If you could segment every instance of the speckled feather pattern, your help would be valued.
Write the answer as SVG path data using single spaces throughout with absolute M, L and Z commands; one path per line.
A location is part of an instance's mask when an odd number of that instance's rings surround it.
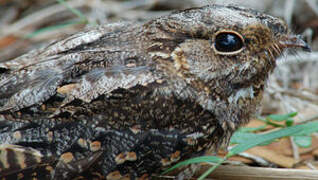
M 241 125 L 246 123 L 255 112 L 261 100 L 267 77 L 275 67 L 275 60 L 283 49 L 273 50 L 273 45 L 282 37 L 289 34 L 284 22 L 277 18 L 240 7 L 212 5 L 177 12 L 143 23 L 117 23 L 97 27 L 71 36 L 12 60 L 0 63 L 1 72 L 0 77 L 0 177 L 27 179 L 35 178 L 44 179 L 82 179 L 94 177 L 98 179 L 150 179 L 153 173 L 157 173 L 179 161 L 201 154 L 208 150 L 214 151 L 219 147 L 226 144 L 234 131 Z M 243 50 L 236 54 L 226 55 L 219 54 L 212 48 L 217 31 L 230 31 L 240 34 L 245 40 Z

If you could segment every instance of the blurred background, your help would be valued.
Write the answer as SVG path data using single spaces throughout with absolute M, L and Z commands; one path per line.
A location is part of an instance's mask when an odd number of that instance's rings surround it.
M 220 4 L 236 4 L 243 6 L 250 7 L 269 14 L 283 18 L 289 25 L 294 33 L 302 35 L 312 48 L 312 53 L 302 52 L 287 54 L 279 59 L 278 63 L 279 65 L 269 80 L 268 85 L 262 107 L 262 115 L 293 112 L 298 112 L 296 119 L 296 123 L 314 121 L 318 119 L 318 1 L 314 0 L 266 0 L 262 1 L 258 0 L 194 0 L 70 0 L 66 1 L 62 0 L 0 0 L 0 62 L 7 61 L 23 54 L 33 49 L 39 48 L 68 35 L 100 24 L 110 23 L 120 21 L 144 21 L 170 13 L 171 11 L 215 3 Z M 298 161 L 293 161 L 294 165 L 301 160 L 311 160 L 318 159 L 318 143 L 317 134 L 314 134 L 313 145 L 311 146 L 310 155 L 303 153 L 301 149 L 296 155 L 294 146 L 292 150 L 285 150 L 294 144 L 290 143 L 278 150 L 273 147 L 268 148 L 271 150 L 280 151 L 284 157 L 292 157 Z M 259 121 L 253 120 L 248 126 L 259 126 Z M 269 155 L 274 158 L 274 153 Z M 287 161 L 283 157 L 282 161 Z M 318 165 L 314 165 L 317 170 Z M 309 152 L 308 149 L 303 152 Z M 278 166 L 285 166 L 281 164 Z

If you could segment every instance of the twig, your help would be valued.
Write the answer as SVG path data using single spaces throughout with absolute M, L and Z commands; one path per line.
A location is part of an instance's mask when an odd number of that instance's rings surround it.
M 211 174 L 207 177 L 218 179 L 227 180 L 301 180 L 317 180 L 318 178 L 318 171 L 309 170 L 291 169 L 269 168 L 252 167 L 246 166 L 227 166 L 221 165 Z M 203 165 L 199 172 L 197 174 L 199 175 L 206 171 L 210 166 L 207 165 Z
M 300 159 L 299 151 L 298 147 L 294 141 L 294 139 L 292 136 L 290 137 L 289 138 L 292 146 L 293 154 L 294 159 L 298 162 Z
M 307 167 L 311 168 L 309 169 L 317 170 L 317 168 L 311 163 L 310 162 L 306 162 Z
M 297 123 L 301 123 L 299 124 L 309 122 L 313 121 L 318 120 L 318 114 L 316 115 L 304 120 L 301 120 Z
M 310 96 L 302 94 L 299 92 L 291 90 L 282 90 L 284 91 L 280 91 L 279 93 L 290 96 L 296 97 L 303 100 L 310 102 L 313 104 L 314 104 L 318 105 L 318 97 L 316 96 Z
M 268 161 L 260 157 L 244 152 L 243 153 L 239 153 L 238 155 L 252 160 L 258 164 L 259 165 L 265 167 L 272 167 L 276 166 L 272 163 L 271 163 Z

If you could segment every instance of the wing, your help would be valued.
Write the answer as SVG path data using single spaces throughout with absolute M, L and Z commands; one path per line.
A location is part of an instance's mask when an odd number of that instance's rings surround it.
M 30 53 L 10 61 L 0 63 L 0 69 L 2 73 L 0 76 L 0 111 L 17 111 L 21 109 L 35 105 L 39 105 L 58 93 L 64 96 L 64 104 L 76 99 L 89 102 L 100 95 L 109 93 L 115 89 L 122 88 L 126 89 L 141 84 L 147 84 L 152 82 L 156 79 L 151 72 L 150 59 L 144 55 L 142 50 L 139 50 L 135 40 L 134 31 L 138 25 L 125 24 L 113 24 L 76 34 L 58 42 L 53 43 L 47 47 Z

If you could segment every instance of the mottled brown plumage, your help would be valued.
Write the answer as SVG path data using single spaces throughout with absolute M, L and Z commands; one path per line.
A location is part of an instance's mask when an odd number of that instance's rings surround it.
M 136 23 L 119 23 L 107 25 L 73 35 L 39 50 L 34 51 L 10 61 L 0 63 L 1 72 L 0 77 L 0 152 L 0 176 L 11 178 L 18 177 L 28 178 L 37 177 L 44 179 L 69 179 L 77 177 L 94 177 L 110 179 L 138 178 L 145 179 L 179 161 L 227 144 L 231 135 L 240 125 L 245 124 L 256 111 L 262 96 L 267 77 L 275 67 L 275 60 L 284 49 L 297 47 L 308 48 L 306 44 L 297 37 L 290 34 L 284 22 L 277 18 L 248 9 L 232 6 L 211 5 L 177 12 L 142 24 Z

